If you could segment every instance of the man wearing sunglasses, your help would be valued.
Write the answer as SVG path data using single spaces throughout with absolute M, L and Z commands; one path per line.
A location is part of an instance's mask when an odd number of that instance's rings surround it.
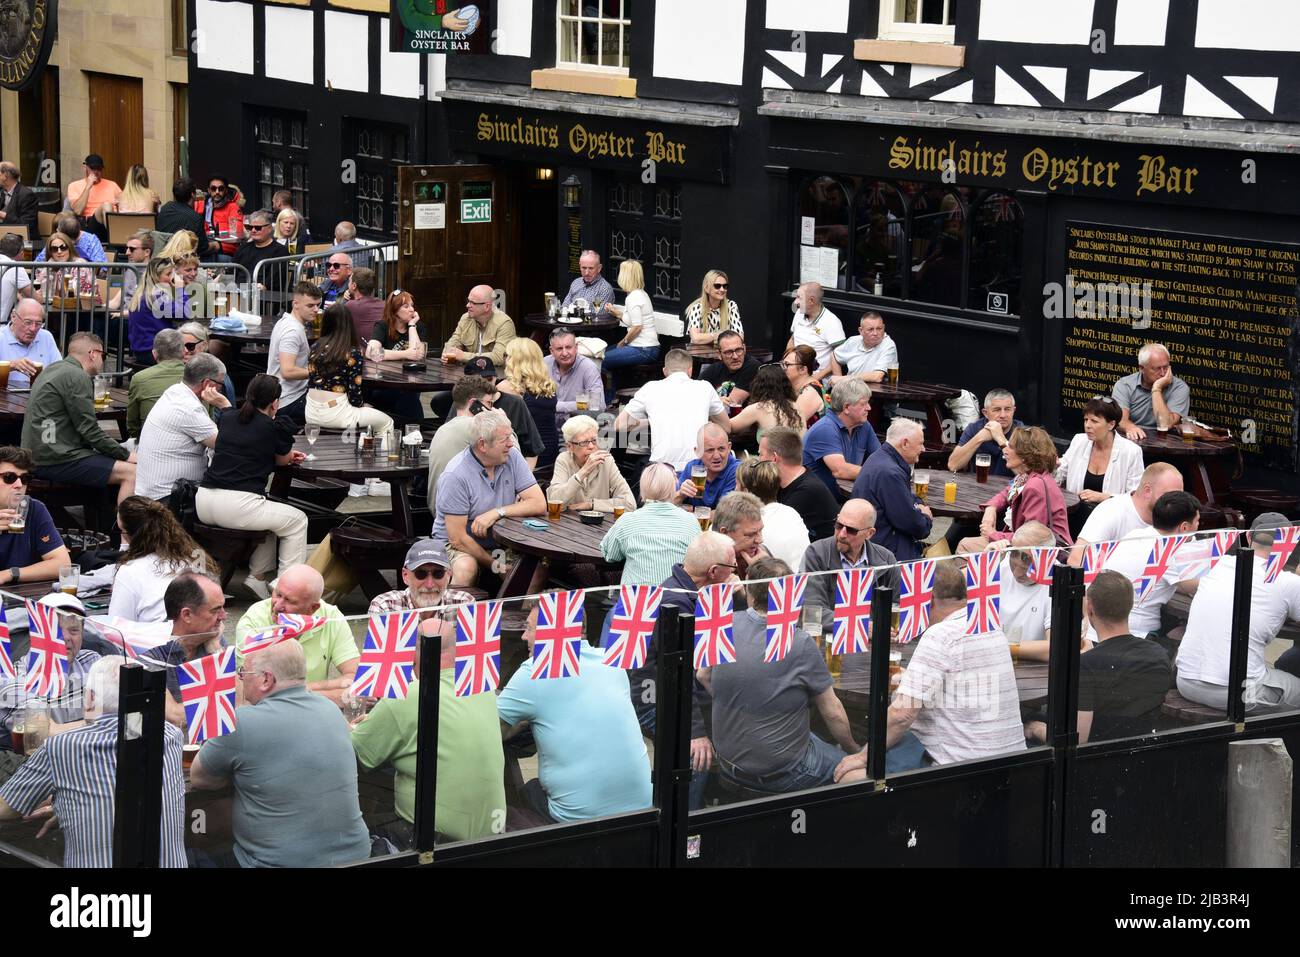
M 871 541 L 875 533 L 876 511 L 873 505 L 865 499 L 849 499 L 841 508 L 835 522 L 833 536 L 812 542 L 804 553 L 799 571 L 810 575 L 805 595 L 805 607 L 817 606 L 823 610 L 823 624 L 828 627 L 832 624 L 835 605 L 836 572 L 861 568 L 893 566 L 897 560 L 891 551 Z M 880 584 L 897 587 L 897 568 L 890 568 Z
M 202 217 L 205 235 L 216 237 L 236 237 L 243 227 L 243 218 L 239 205 L 239 192 L 237 188 L 231 189 L 225 176 L 213 176 L 209 178 L 205 196 L 194 201 L 193 208 Z M 239 247 L 238 240 L 233 238 L 217 243 L 221 253 L 232 257 Z
M 350 257 L 345 253 L 332 253 L 326 263 L 326 280 L 321 287 L 323 306 L 327 306 L 336 301 L 345 301 L 351 298 L 350 291 L 353 269 Z
M 287 247 L 275 239 L 271 216 L 265 210 L 257 210 L 247 218 L 248 240 L 238 247 L 233 256 L 233 261 L 247 269 L 251 277 L 257 264 L 267 259 L 287 257 L 289 253 Z M 259 282 L 264 290 L 280 289 L 287 281 L 289 271 L 283 268 L 267 272 Z
M 0 588 L 19 582 L 55 580 L 60 566 L 72 563 L 70 555 L 46 507 L 38 500 L 30 497 L 25 527 L 22 532 L 0 534 Z M 31 455 L 26 449 L 15 446 L 0 446 L 0 528 L 7 529 L 20 499 L 27 495 L 27 481 L 34 467 Z
M 373 599 L 369 607 L 370 616 L 419 609 L 428 609 L 436 606 L 474 602 L 474 597 L 465 591 L 447 588 L 450 582 L 450 559 L 444 547 L 433 538 L 419 540 L 408 550 L 401 573 L 405 588 L 385 592 Z M 433 617 L 434 612 L 421 612 L 421 620 Z

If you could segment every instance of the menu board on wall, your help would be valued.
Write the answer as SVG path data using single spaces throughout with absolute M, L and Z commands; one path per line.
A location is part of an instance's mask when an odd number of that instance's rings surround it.
M 1188 382 L 1192 396 L 1191 415 L 1201 422 L 1231 429 L 1235 440 L 1258 464 L 1291 470 L 1297 468 L 1297 400 L 1300 366 L 1300 318 L 1297 314 L 1297 280 L 1300 276 L 1300 246 L 1240 239 L 1079 222 L 1067 223 L 1065 283 L 1048 290 L 1045 317 L 1060 319 L 1064 333 L 1061 427 L 1068 433 L 1079 428 L 1081 406 L 1094 395 L 1110 393 L 1116 379 L 1137 371 L 1137 352 L 1145 342 L 1160 341 L 1170 349 L 1174 374 Z

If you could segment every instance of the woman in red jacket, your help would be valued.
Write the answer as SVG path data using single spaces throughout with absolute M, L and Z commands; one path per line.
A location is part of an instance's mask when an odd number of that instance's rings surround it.
M 1015 429 L 1003 453 L 1006 463 L 1015 476 L 1010 485 L 983 505 L 985 509 L 979 537 L 965 538 L 958 544 L 957 553 L 973 553 L 989 548 L 1004 548 L 1008 546 L 1015 531 L 1023 524 L 1030 521 L 1039 521 L 1055 533 L 1058 545 L 1072 545 L 1064 497 L 1053 476 L 1058 460 L 1055 445 L 1045 430 L 1036 426 Z

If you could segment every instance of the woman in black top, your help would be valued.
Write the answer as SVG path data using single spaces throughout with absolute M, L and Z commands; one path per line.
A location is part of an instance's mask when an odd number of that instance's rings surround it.
M 200 484 L 195 503 L 199 520 L 207 525 L 238 530 L 271 532 L 254 551 L 245 585 L 260 598 L 270 598 L 269 582 L 278 567 L 279 574 L 306 559 L 308 517 L 298 508 L 265 498 L 269 478 L 277 466 L 296 464 L 305 459 L 305 454 L 294 450 L 294 424 L 288 418 L 277 418 L 281 388 L 276 377 L 259 373 L 251 380 L 238 414 L 229 413 L 221 417 L 213 459 Z
M 321 335 L 314 345 L 308 361 L 309 374 L 305 424 L 343 431 L 354 428 L 362 429 L 369 427 L 378 435 L 391 432 L 393 423 L 389 415 L 364 405 L 362 390 L 364 358 L 350 314 L 343 303 L 337 302 L 325 308 L 323 313 Z
M 426 357 L 427 347 L 421 340 L 416 327 L 420 319 L 412 294 L 396 288 L 386 297 L 382 318 L 373 327 L 370 340 L 366 347 L 366 358 L 373 360 L 423 361 Z M 404 423 L 421 422 L 424 416 L 424 407 L 419 393 L 393 389 L 375 389 L 370 393 L 371 404 Z

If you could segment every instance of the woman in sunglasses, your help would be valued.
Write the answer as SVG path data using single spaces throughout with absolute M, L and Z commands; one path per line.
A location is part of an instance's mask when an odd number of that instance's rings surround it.
M 725 331 L 734 331 L 743 337 L 744 333 L 738 305 L 728 297 L 729 280 L 726 274 L 719 270 L 709 270 L 704 276 L 700 298 L 691 304 L 685 312 L 688 333 L 693 344 L 711 344 L 716 342 L 719 334 Z
M 44 250 L 44 259 L 54 267 L 42 267 L 34 271 L 34 285 L 44 293 L 44 301 L 74 297 L 88 299 L 96 303 L 100 303 L 94 278 L 94 270 L 90 268 L 68 268 L 69 263 L 85 262 L 77 253 L 75 242 L 62 232 L 55 232 L 47 240 Z M 73 306 L 71 310 L 76 311 L 77 307 Z
M 152 352 L 154 338 L 160 330 L 173 327 L 173 321 L 185 319 L 187 296 L 184 288 L 178 289 L 175 284 L 175 263 L 169 258 L 157 257 L 151 260 L 131 302 L 128 318 L 128 341 L 137 362 L 144 366 L 153 366 L 155 362 Z

